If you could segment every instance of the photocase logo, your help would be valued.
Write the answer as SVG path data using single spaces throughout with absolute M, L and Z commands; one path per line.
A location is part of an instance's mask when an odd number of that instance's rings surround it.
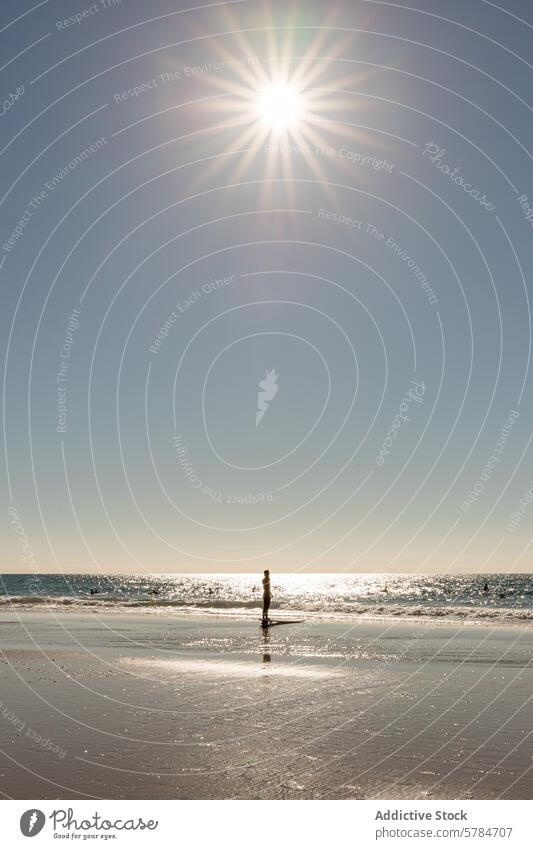
M 44 813 L 37 809 L 30 809 L 23 813 L 20 820 L 20 828 L 23 835 L 27 837 L 33 837 L 40 833 L 45 824 L 46 819 Z
M 259 381 L 259 390 L 257 400 L 256 427 L 259 425 L 268 408 L 270 403 L 274 398 L 277 393 L 279 388 L 276 382 L 279 376 L 274 369 L 267 370 L 265 379 Z

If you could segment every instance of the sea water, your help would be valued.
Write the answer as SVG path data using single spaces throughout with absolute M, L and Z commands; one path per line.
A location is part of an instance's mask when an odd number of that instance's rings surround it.
M 462 620 L 522 621 L 533 620 L 533 576 L 524 574 L 460 575 L 338 574 L 271 573 L 272 610 L 313 618 L 392 617 L 417 617 Z M 159 613 L 196 613 L 242 617 L 257 616 L 262 602 L 261 574 L 213 574 L 160 574 L 146 575 L 60 574 L 0 575 L 0 609 L 44 607 L 80 609 L 124 609 Z

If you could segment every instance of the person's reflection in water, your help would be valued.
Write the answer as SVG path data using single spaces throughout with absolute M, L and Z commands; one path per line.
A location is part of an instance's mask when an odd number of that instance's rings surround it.
M 262 663 L 270 663 L 272 658 L 271 658 L 269 638 L 269 629 L 265 628 L 263 631 L 262 639 L 263 645 Z

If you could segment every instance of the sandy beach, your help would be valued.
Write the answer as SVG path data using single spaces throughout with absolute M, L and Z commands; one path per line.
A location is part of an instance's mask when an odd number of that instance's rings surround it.
M 0 790 L 5 798 L 284 798 L 529 799 L 533 792 L 531 732 L 533 673 L 530 667 L 533 639 L 530 626 L 380 620 L 335 621 L 317 620 L 261 631 L 256 620 L 219 616 L 35 611 L 3 610 L 0 614 L 1 663 L 0 748 Z

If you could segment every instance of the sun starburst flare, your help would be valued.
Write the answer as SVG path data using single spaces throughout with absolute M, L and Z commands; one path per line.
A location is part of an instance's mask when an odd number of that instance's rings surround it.
M 271 182 L 281 176 L 290 196 L 294 191 L 293 181 L 298 163 L 305 165 L 313 178 L 322 183 L 325 194 L 331 197 L 333 192 L 328 179 L 324 151 L 335 149 L 335 138 L 350 139 L 354 144 L 364 139 L 364 127 L 347 123 L 343 117 L 353 109 L 357 86 L 369 77 L 369 72 L 351 71 L 341 77 L 331 75 L 336 62 L 345 62 L 341 57 L 351 36 L 336 39 L 334 44 L 327 45 L 328 25 L 313 34 L 304 50 L 295 55 L 294 28 L 273 26 L 265 28 L 266 54 L 262 62 L 243 31 L 233 22 L 227 27 L 236 43 L 236 49 L 231 51 L 226 39 L 217 40 L 216 48 L 224 65 L 231 69 L 231 76 L 214 74 L 205 79 L 211 90 L 220 92 L 207 98 L 214 123 L 209 129 L 228 139 L 220 145 L 221 154 L 206 164 L 202 172 L 202 181 L 208 181 L 231 161 L 234 166 L 227 184 L 240 183 L 256 161 L 264 160 L 264 186 L 261 191 L 266 201 L 271 189 Z M 341 158 L 337 163 L 348 171 L 351 166 Z M 207 107 L 205 99 L 198 102 L 198 109 L 205 111 Z
M 301 100 L 294 86 L 286 84 L 278 84 L 267 87 L 259 96 L 257 104 L 259 117 L 265 123 L 267 127 L 280 129 L 294 126 L 300 117 L 302 105 Z

